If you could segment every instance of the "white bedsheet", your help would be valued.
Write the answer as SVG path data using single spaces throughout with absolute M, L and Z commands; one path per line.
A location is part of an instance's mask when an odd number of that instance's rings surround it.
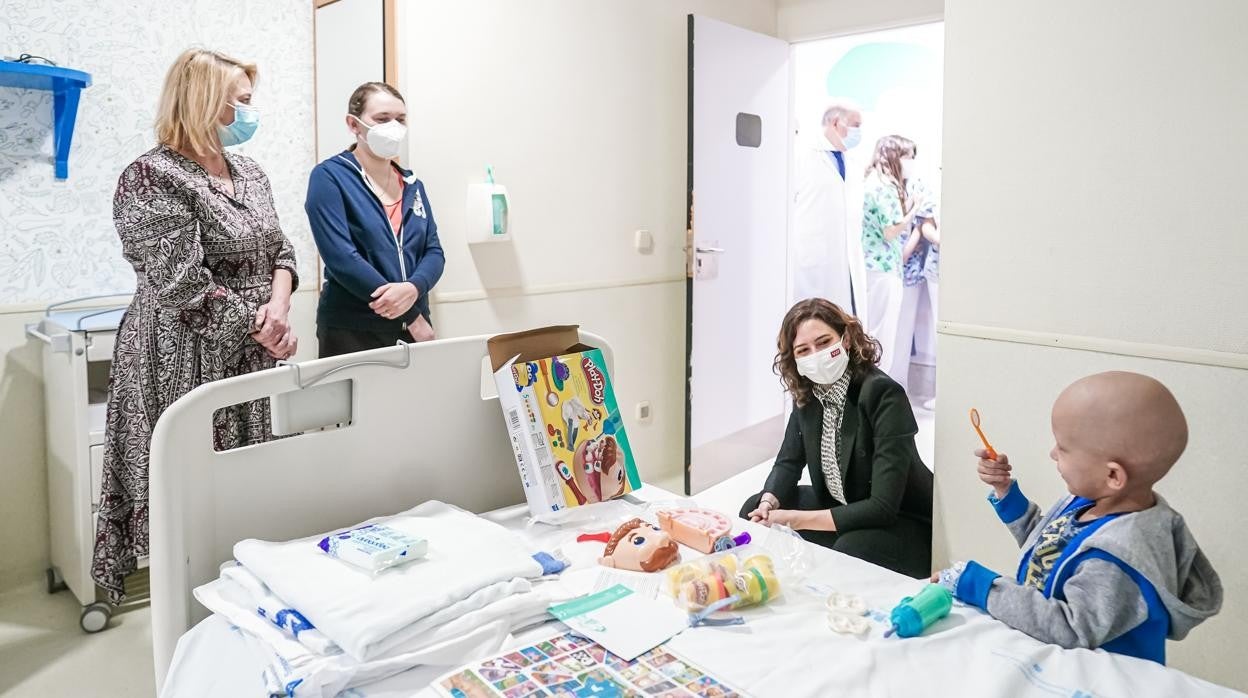
M 1245 695 L 1146 661 L 1098 651 L 1066 650 L 1037 642 L 969 608 L 955 608 L 953 614 L 923 638 L 882 640 L 876 628 L 866 640 L 835 635 L 825 627 L 816 606 L 789 605 L 751 612 L 746 627 L 701 628 L 679 635 L 671 647 L 758 698 L 958 696 L 1008 698 L 1195 698 Z M 263 684 L 253 677 L 263 670 L 263 664 L 247 651 L 240 636 L 222 617 L 213 615 L 182 637 L 162 698 L 192 698 L 263 695 Z M 434 698 L 429 684 L 451 667 L 424 666 L 343 692 L 341 698 Z M 521 634 L 506 645 L 518 647 L 557 631 L 558 623 Z M 217 657 L 229 669 L 226 676 L 214 671 Z
M 748 624 L 739 628 L 698 628 L 672 639 L 672 648 L 760 698 L 775 696 L 983 696 L 987 697 L 1064 696 L 1071 698 L 1124 698 L 1243 695 L 1148 661 L 1095 650 L 1065 650 L 1038 641 L 1008 627 L 975 608 L 956 605 L 949 616 L 917 638 L 883 637 L 884 623 L 875 621 L 866 637 L 839 635 L 828 629 L 822 599 L 812 594 L 789 594 L 779 603 L 750 612 Z M 810 578 L 815 583 L 861 596 L 871 609 L 885 615 L 903 596 L 915 594 L 924 584 L 839 553 L 820 550 L 820 563 Z
M 315 696 L 331 697 L 349 687 L 377 680 L 419 665 L 431 664 L 439 666 L 459 664 L 498 649 L 512 630 L 545 620 L 547 606 L 567 597 L 558 583 L 539 582 L 535 590 L 527 580 L 519 579 L 487 587 L 491 601 L 441 624 L 432 625 L 422 622 L 423 632 L 411 635 L 408 641 L 370 661 L 359 662 L 332 645 L 321 653 L 306 644 L 305 630 L 296 638 L 256 613 L 254 591 L 224 576 L 196 590 L 196 598 L 208 608 L 244 633 L 253 652 L 266 658 L 265 677 L 269 693 L 284 693 L 299 698 Z
M 365 662 L 394 647 L 395 642 L 387 642 L 394 634 L 466 598 L 480 589 L 516 578 L 535 578 L 542 575 L 541 567 L 532 557 L 523 539 L 499 525 L 440 502 L 428 502 L 402 514 L 370 520 L 428 540 L 430 546 L 426 557 L 386 571 L 374 578 L 324 554 L 316 545 L 321 535 L 281 544 L 247 539 L 234 546 L 235 557 L 281 599 L 288 602 L 349 655 Z M 481 559 L 490 559 L 490 564 L 480 564 Z
M 758 698 L 849 696 L 981 696 L 1097 698 L 1165 698 L 1197 696 L 1244 696 L 1148 661 L 1098 651 L 1062 649 L 1036 641 L 972 608 L 956 605 L 950 615 L 918 639 L 883 638 L 883 624 L 876 622 L 866 637 L 840 636 L 827 628 L 822 602 L 816 595 L 786 588 L 780 600 L 745 612 L 746 625 L 688 630 L 672 640 L 672 648 Z M 258 695 L 263 689 L 255 677 L 262 669 L 263 661 L 248 656 L 241 639 L 221 617 L 213 616 L 189 631 L 180 642 L 163 694 L 173 698 Z M 886 614 L 899 599 L 920 589 L 923 583 L 841 554 L 811 546 L 818 563 L 806 582 L 862 596 L 872 610 Z M 427 684 L 453 667 L 425 666 L 347 691 L 343 698 L 392 698 L 435 695 Z M 508 642 L 518 646 L 555 630 L 554 625 L 524 633 Z M 240 674 L 230 679 L 215 673 L 224 664 L 218 657 L 239 658 L 227 671 Z M 743 523 L 759 541 L 765 537 L 766 529 Z

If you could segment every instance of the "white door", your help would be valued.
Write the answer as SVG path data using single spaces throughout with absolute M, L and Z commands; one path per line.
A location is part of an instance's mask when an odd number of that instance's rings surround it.
M 693 256 L 689 284 L 690 323 L 688 444 L 690 452 L 783 414 L 784 402 L 778 379 L 772 371 L 776 335 L 785 311 L 787 244 L 789 58 L 791 49 L 787 42 L 699 16 L 690 16 L 690 195 Z

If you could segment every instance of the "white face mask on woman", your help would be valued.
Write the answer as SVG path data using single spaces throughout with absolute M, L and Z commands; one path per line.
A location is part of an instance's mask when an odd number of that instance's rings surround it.
M 830 385 L 840 379 L 847 370 L 849 359 L 842 342 L 839 341 L 824 349 L 805 356 L 796 358 L 796 365 L 799 373 L 813 382 L 822 385 Z
M 916 174 L 915 160 L 908 158 L 904 158 L 900 160 L 901 171 L 903 179 L 908 181 L 914 179 Z
M 391 159 L 397 157 L 401 152 L 402 146 L 407 130 L 405 125 L 397 121 L 390 121 L 373 125 L 369 125 L 360 118 L 352 115 L 355 120 L 367 130 L 365 141 L 370 149 L 381 158 Z

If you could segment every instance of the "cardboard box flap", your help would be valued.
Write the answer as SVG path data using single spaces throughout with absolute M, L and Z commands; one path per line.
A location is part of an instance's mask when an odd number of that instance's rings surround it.
M 495 336 L 486 341 L 491 362 L 492 370 L 496 372 L 512 359 L 518 356 L 520 361 L 530 361 L 593 348 L 580 343 L 579 325 L 554 326 Z

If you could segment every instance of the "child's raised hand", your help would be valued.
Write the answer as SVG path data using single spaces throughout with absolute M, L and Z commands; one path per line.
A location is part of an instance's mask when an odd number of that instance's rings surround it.
M 981 480 L 993 488 L 998 499 L 1005 498 L 1012 482 L 1011 469 L 1006 453 L 998 453 L 995 460 L 990 460 L 988 451 L 984 449 L 976 449 L 973 454 L 979 459 L 978 466 L 978 472 Z

